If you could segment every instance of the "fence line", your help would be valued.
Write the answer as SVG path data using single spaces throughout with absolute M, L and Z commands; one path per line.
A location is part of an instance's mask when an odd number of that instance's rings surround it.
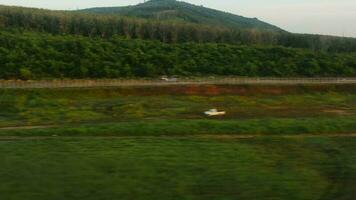
M 27 81 L 21 80 L 0 80 L 0 88 L 4 89 L 9 88 L 9 89 L 42 88 L 80 88 L 103 87 L 113 87 L 136 86 L 159 86 L 182 85 L 192 85 L 196 84 L 200 85 L 219 84 L 225 84 L 238 85 L 249 84 L 253 85 L 270 84 L 291 85 L 302 84 L 356 84 L 356 77 L 350 78 L 332 78 L 334 77 L 326 78 L 233 78 L 229 77 L 227 78 L 196 78 L 192 79 L 162 80 L 134 79 L 130 80 L 126 79 L 109 79 L 87 80 L 78 80 L 80 79 L 72 80 L 31 80 Z

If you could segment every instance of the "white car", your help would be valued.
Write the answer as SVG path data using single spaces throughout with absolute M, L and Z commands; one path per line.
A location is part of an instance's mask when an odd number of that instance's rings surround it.
M 210 117 L 211 116 L 219 116 L 226 115 L 226 112 L 224 111 L 219 111 L 216 109 L 211 109 L 208 111 L 204 112 L 204 114 Z
M 171 78 L 163 77 L 160 79 L 167 82 L 177 82 L 178 80 L 178 78 L 173 78 L 175 77 Z

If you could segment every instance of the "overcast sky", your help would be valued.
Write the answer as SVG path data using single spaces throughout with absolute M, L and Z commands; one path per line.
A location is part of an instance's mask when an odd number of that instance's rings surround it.
M 226 11 L 236 14 L 248 17 L 256 17 L 262 20 L 278 26 L 288 31 L 298 33 L 313 33 L 356 37 L 356 0 L 186 0 L 186 2 Z M 144 1 L 142 0 L 57 0 L 0 0 L 0 4 L 9 5 L 14 5 L 54 9 L 79 9 L 91 7 L 133 5 Z

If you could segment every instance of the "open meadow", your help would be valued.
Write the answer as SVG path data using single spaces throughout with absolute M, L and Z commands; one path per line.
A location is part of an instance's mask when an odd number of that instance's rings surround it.
M 186 86 L 59 89 L 0 89 L 0 199 L 9 200 L 35 199 L 40 200 L 67 200 L 86 199 L 90 200 L 135 199 L 151 200 L 156 199 L 184 199 L 241 200 L 262 199 L 315 200 L 354 200 L 356 195 L 356 85 L 350 85 L 199 85 Z M 202 113 L 213 107 L 227 112 L 226 116 L 208 117 Z

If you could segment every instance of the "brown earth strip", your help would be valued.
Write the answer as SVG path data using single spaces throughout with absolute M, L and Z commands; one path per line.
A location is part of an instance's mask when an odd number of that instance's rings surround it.
M 152 86 L 141 86 L 119 87 L 105 87 L 99 88 L 95 87 L 91 88 L 43 88 L 42 90 L 60 91 L 62 94 L 69 93 L 71 94 L 76 91 L 88 91 L 90 96 L 91 93 L 96 95 L 101 94 L 116 96 L 114 95 L 132 96 L 130 95 L 141 96 L 172 95 L 193 95 L 206 96 L 229 95 L 275 95 L 298 94 L 304 94 L 310 92 L 335 92 L 356 93 L 356 83 L 354 84 L 340 84 L 332 85 L 324 84 L 302 85 L 233 85 L 229 84 L 209 85 L 198 85 L 194 84 L 190 85 L 165 85 L 150 87 Z M 22 94 L 26 89 L 22 89 L 16 88 L 15 92 Z

